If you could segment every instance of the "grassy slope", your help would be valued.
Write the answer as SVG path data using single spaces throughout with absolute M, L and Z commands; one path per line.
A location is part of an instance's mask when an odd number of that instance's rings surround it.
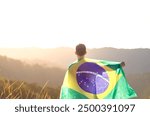
M 47 83 L 44 83 L 46 84 L 42 86 L 44 87 L 39 86 L 35 84 L 30 84 L 20 81 L 15 81 L 7 80 L 4 78 L 0 77 L 0 98 L 3 99 L 51 99 L 58 98 L 59 94 L 59 89 L 55 89 L 48 87 L 47 88 Z

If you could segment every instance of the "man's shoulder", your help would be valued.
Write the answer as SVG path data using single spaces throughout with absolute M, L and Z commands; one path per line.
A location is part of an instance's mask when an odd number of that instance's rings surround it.
M 79 62 L 77 60 L 75 61 L 68 66 L 68 69 L 72 68 L 74 66 Z

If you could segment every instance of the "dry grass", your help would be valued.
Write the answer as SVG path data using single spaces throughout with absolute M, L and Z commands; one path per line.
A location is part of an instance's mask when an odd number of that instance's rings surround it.
M 53 91 L 55 90 L 50 89 L 52 88 L 47 87 L 48 82 L 45 83 L 43 87 L 40 87 L 36 85 L 31 85 L 24 82 L 15 81 L 11 81 L 2 79 L 0 81 L 0 99 L 51 99 L 52 97 L 50 96 L 54 96 L 53 98 L 58 98 L 58 95 L 57 95 L 59 92 L 57 89 L 54 93 Z

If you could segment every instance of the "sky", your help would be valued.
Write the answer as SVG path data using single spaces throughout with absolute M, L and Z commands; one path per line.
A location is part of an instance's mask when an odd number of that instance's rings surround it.
M 0 48 L 37 47 L 45 48 L 66 47 L 73 47 L 79 43 L 84 43 L 87 47 L 92 48 L 110 47 L 121 48 L 150 48 L 149 40 L 150 38 L 150 0 L 1 0 L 0 3 Z

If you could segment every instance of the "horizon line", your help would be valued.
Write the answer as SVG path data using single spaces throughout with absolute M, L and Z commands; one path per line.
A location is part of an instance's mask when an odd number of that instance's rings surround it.
M 62 46 L 58 47 L 0 47 L 0 49 L 53 49 L 64 48 L 75 49 L 72 47 L 65 46 Z M 150 48 L 143 47 L 129 48 L 124 48 L 110 47 L 87 47 L 87 49 L 102 49 L 106 48 L 119 49 L 150 49 Z

